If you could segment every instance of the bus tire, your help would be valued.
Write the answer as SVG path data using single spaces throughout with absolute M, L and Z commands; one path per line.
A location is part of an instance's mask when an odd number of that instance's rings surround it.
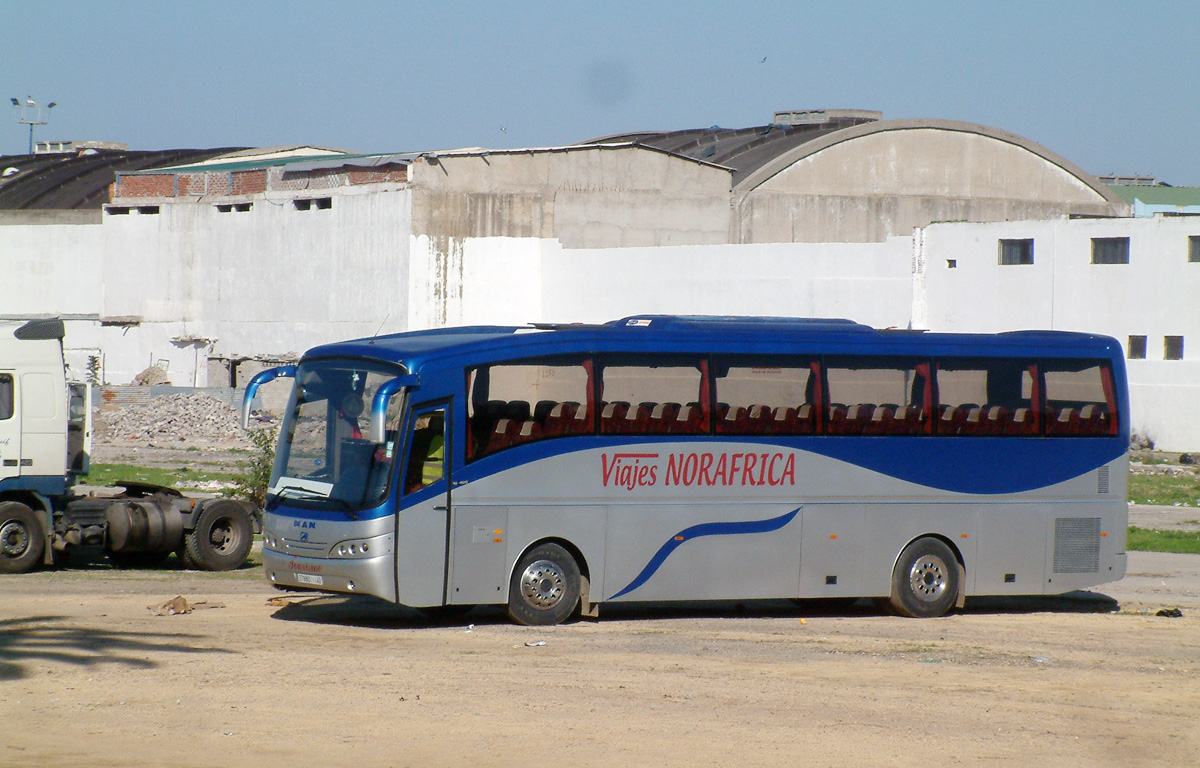
M 0 573 L 23 573 L 29 571 L 42 560 L 45 544 L 45 533 L 37 514 L 28 506 L 19 502 L 11 501 L 0 503 Z
M 899 615 L 912 618 L 931 618 L 943 616 L 955 605 L 959 590 L 959 565 L 952 549 L 941 540 L 931 537 L 925 537 L 916 540 L 906 547 L 897 561 L 893 572 L 891 593 L 888 603 L 891 610 Z
M 545 543 L 531 549 L 519 560 L 511 578 L 507 610 L 508 616 L 516 623 L 534 626 L 555 625 L 564 622 L 574 611 L 580 602 L 581 578 L 580 569 L 573 556 L 560 545 Z
M 205 507 L 196 520 L 194 529 L 186 533 L 184 562 L 209 571 L 228 571 L 239 567 L 245 563 L 253 542 L 253 526 L 245 509 L 239 502 L 226 500 L 212 503 Z

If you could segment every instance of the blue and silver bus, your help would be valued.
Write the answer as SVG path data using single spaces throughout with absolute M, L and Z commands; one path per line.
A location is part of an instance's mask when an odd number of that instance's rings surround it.
M 401 333 L 315 347 L 295 366 L 266 370 L 246 388 L 245 415 L 261 383 L 284 375 L 295 379 L 282 426 L 265 512 L 263 557 L 266 578 L 276 586 L 373 595 L 415 608 L 496 604 L 521 624 L 554 624 L 619 601 L 876 597 L 902 616 L 937 617 L 962 604 L 967 596 L 1058 594 L 1120 579 L 1126 571 L 1128 396 L 1121 346 L 1108 336 L 1034 330 L 984 335 L 878 330 L 846 320 L 646 315 L 595 325 L 476 326 Z

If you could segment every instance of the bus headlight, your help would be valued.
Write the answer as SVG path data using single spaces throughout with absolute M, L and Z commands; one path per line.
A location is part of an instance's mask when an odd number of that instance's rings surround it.
M 341 541 L 331 547 L 329 554 L 330 558 L 359 559 L 379 556 L 387 553 L 391 550 L 390 543 L 391 536 L 386 536 L 367 539 L 354 539 Z

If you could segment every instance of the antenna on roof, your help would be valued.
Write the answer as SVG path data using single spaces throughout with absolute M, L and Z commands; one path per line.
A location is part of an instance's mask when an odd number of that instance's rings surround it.
M 367 343 L 373 343 L 378 336 L 384 325 L 390 317 L 390 311 L 381 322 L 375 333 L 372 335 L 371 340 Z

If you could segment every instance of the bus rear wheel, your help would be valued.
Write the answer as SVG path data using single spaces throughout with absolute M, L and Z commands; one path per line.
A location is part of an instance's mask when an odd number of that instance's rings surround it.
M 909 544 L 901 554 L 893 571 L 891 594 L 888 602 L 890 609 L 899 615 L 914 618 L 933 618 L 945 615 L 956 602 L 959 590 L 959 567 L 956 557 L 948 545 L 936 538 L 924 537 Z
M 518 563 L 511 578 L 507 610 L 508 616 L 515 622 L 524 625 L 543 626 L 559 624 L 571 616 L 580 601 L 581 577 L 579 566 L 572 555 L 557 544 L 547 543 L 532 548 Z

